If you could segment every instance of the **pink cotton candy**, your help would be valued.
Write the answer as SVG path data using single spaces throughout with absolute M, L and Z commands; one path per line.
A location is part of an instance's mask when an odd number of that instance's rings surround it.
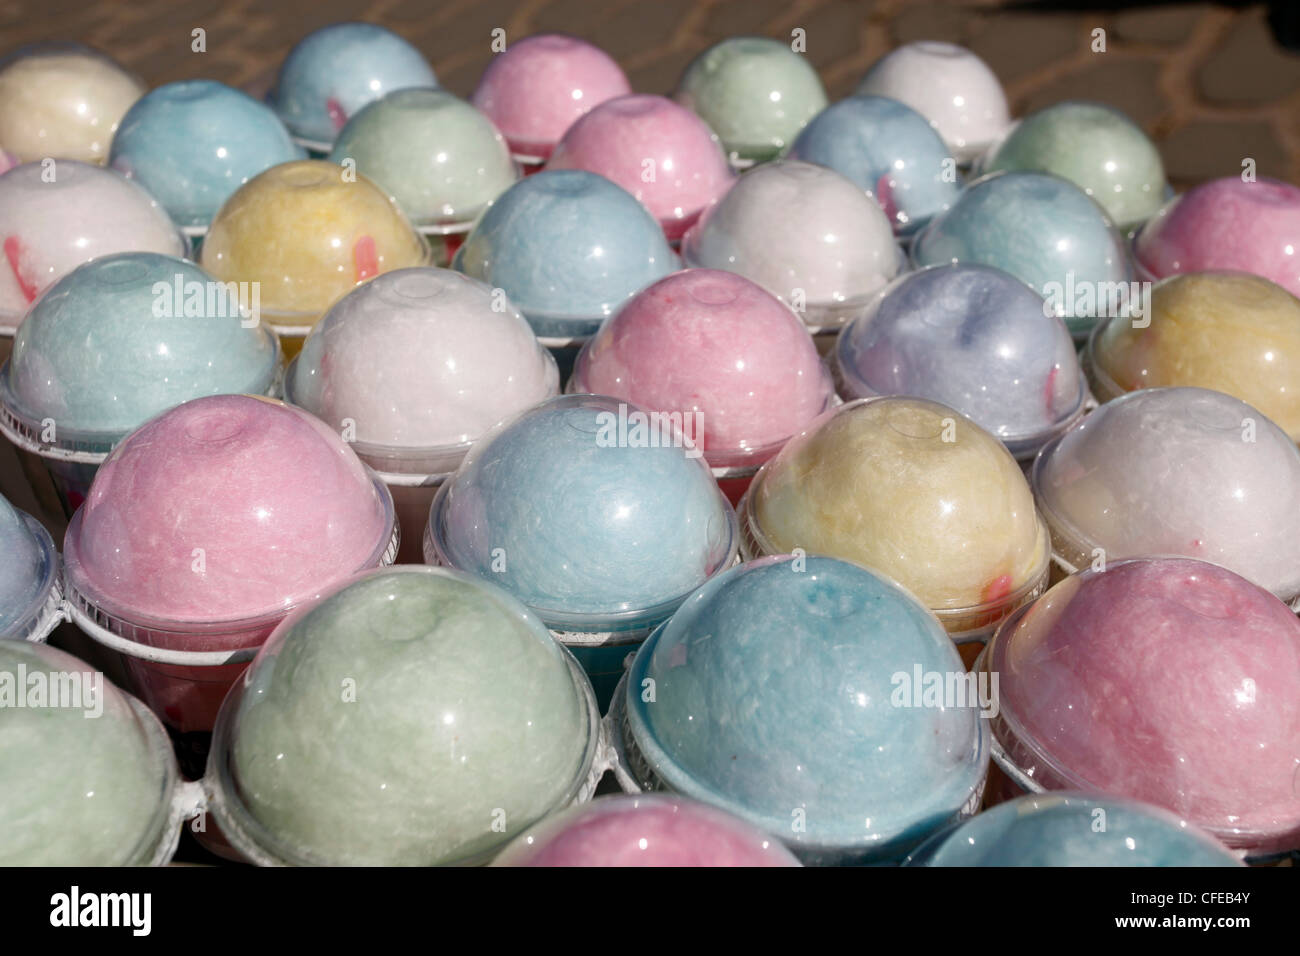
M 1013 762 L 1049 789 L 1084 789 L 1130 797 L 1169 809 L 1207 829 L 1229 845 L 1256 852 L 1300 846 L 1300 620 L 1277 598 L 1224 568 L 1187 558 L 1153 558 L 1121 562 L 1062 581 L 997 636 L 990 650 L 989 670 L 1000 675 L 1002 716 L 994 729 Z
M 1139 267 L 1155 279 L 1188 272 L 1232 270 L 1246 272 L 1267 278 L 1300 296 L 1300 188 L 1277 180 L 1265 179 L 1247 183 L 1236 177 L 1226 177 L 1198 185 L 1168 204 L 1141 228 L 1134 242 L 1134 253 Z
M 505 136 L 513 152 L 519 155 L 545 160 L 572 124 L 602 102 L 632 92 L 628 80 L 617 63 L 600 49 L 577 38 L 559 34 L 541 34 L 512 43 L 486 69 L 472 98 L 472 104 L 486 114 Z
M 124 440 L 99 469 L 87 499 L 70 526 L 65 543 L 69 579 L 79 593 L 114 616 L 138 623 L 228 621 L 276 613 L 310 598 L 362 568 L 375 565 L 391 534 L 392 513 L 383 493 L 350 448 L 324 424 L 304 412 L 267 399 L 230 395 L 196 399 L 154 418 Z
M 640 795 L 603 798 L 546 820 L 513 842 L 492 864 L 498 866 L 566 867 L 762 867 L 799 866 L 798 862 L 779 841 L 714 808 L 680 798 L 663 795 Z
M 580 169 L 603 175 L 635 196 L 663 226 L 667 238 L 679 239 L 706 208 L 716 202 L 735 180 L 719 141 L 707 125 L 691 111 L 662 96 L 630 95 L 607 101 L 570 127 L 548 163 L 549 169 Z
M 675 273 L 644 289 L 603 326 L 578 359 L 570 389 L 620 397 L 651 412 L 681 413 L 688 432 L 698 411 L 705 457 L 714 467 L 761 463 L 830 404 L 834 390 L 809 333 L 797 315 L 763 288 L 736 274 L 706 269 L 689 269 Z

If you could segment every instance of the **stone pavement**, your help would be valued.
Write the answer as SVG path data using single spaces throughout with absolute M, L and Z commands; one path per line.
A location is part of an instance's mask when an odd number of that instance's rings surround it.
M 1175 187 L 1239 171 L 1243 157 L 1255 158 L 1259 173 L 1300 182 L 1300 52 L 1288 52 L 1274 40 L 1264 5 L 1227 7 L 1208 3 L 1120 4 L 886 0 L 349 0 L 118 0 L 0 0 L 0 53 L 42 38 L 87 42 L 114 55 L 151 85 L 186 78 L 209 76 L 260 94 L 269 87 L 280 59 L 298 37 L 322 25 L 346 19 L 365 19 L 395 29 L 426 53 L 447 88 L 467 96 L 490 57 L 490 31 L 502 26 L 510 39 L 541 31 L 563 31 L 589 38 L 620 60 L 638 91 L 669 92 L 690 57 L 724 36 L 756 33 L 785 38 L 795 26 L 806 30 L 808 55 L 820 70 L 833 98 L 846 95 L 873 60 L 900 42 L 939 38 L 969 45 L 987 60 L 1003 81 L 1017 113 L 1071 97 L 1105 101 L 1128 112 L 1157 139 Z M 200 26 L 207 32 L 207 53 L 191 53 L 191 31 Z M 1091 52 L 1093 29 L 1106 30 L 1106 53 Z M 1278 10 L 1295 21 L 1291 0 L 1278 0 Z

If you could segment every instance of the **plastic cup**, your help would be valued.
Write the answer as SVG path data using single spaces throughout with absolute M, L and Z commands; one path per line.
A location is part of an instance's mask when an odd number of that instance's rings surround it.
M 567 867 L 769 867 L 802 865 L 779 841 L 732 816 L 708 806 L 669 794 L 645 794 L 634 796 L 608 796 L 549 818 L 515 839 L 493 862 L 492 866 Z
M 922 115 L 900 102 L 882 97 L 859 95 L 841 101 L 817 113 L 784 155 L 789 158 L 829 167 L 857 184 L 882 207 L 898 236 L 911 236 L 934 216 L 951 208 L 961 189 L 955 161 L 943 141 Z
M 215 820 L 239 852 L 252 862 L 267 865 L 426 865 L 488 862 L 510 839 L 552 812 L 590 797 L 602 772 L 603 734 L 590 687 L 575 663 L 533 614 L 493 584 L 443 568 L 401 567 L 364 575 L 284 620 L 229 696 L 219 718 L 207 778 Z
M 333 24 L 314 31 L 299 41 L 283 62 L 268 101 L 290 132 L 307 148 L 326 154 L 346 122 L 366 105 L 397 89 L 438 87 L 437 77 L 421 53 L 396 33 L 371 23 L 350 22 Z
M 1179 386 L 1203 387 L 1235 396 L 1262 411 L 1295 440 L 1300 440 L 1300 397 L 1293 384 L 1300 371 L 1300 300 L 1271 281 L 1247 273 L 1217 273 L 1180 274 L 1159 282 L 1151 292 L 1149 314 L 1133 318 L 1115 317 L 1099 325 L 1088 342 L 1086 363 L 1095 395 L 1103 402 L 1140 388 Z
M 798 312 L 814 331 L 840 327 L 859 312 L 869 297 L 896 275 L 905 260 L 894 240 L 892 226 L 880 207 L 852 181 L 832 170 L 798 161 L 781 161 L 763 165 L 740 177 L 735 186 L 692 227 L 682 241 L 682 254 L 687 265 L 735 272 L 763 287 Z
M 606 101 L 572 124 L 546 164 L 548 169 L 580 169 L 602 175 L 635 196 L 659 222 L 670 242 L 679 240 L 705 209 L 714 204 L 735 182 L 717 137 L 705 122 L 689 110 L 661 96 L 629 95 Z
M 85 500 L 96 471 L 113 446 L 146 421 L 176 405 L 204 395 L 238 393 L 269 394 L 279 386 L 279 356 L 275 337 L 246 318 L 237 297 L 216 297 L 215 280 L 188 261 L 154 253 L 124 253 L 96 259 L 66 274 L 34 305 L 19 328 L 11 360 L 0 371 L 0 430 L 19 448 L 39 457 L 49 472 L 68 517 Z
M 1137 391 L 1103 405 L 1041 451 L 1030 475 L 1035 495 L 1051 533 L 1054 556 L 1067 572 L 1142 555 L 1176 555 L 1214 562 L 1242 575 L 1288 603 L 1300 599 L 1300 515 L 1292 504 L 1300 494 L 1300 451 L 1282 430 L 1252 406 L 1222 393 L 1196 388 L 1166 388 Z
M 188 244 L 161 206 L 145 190 L 114 172 L 68 159 L 51 166 L 31 162 L 0 176 L 0 250 L 5 260 L 0 265 L 0 335 L 13 335 L 30 305 L 54 283 L 80 265 L 95 258 L 121 252 L 151 252 L 180 257 L 187 256 Z
M 302 411 L 269 399 L 229 395 L 195 399 L 152 419 L 117 446 L 101 466 L 84 505 L 73 515 L 64 541 L 65 585 L 72 620 L 89 636 L 122 654 L 138 695 L 174 730 L 182 734 L 210 732 L 222 698 L 268 635 L 289 611 L 358 571 L 393 561 L 397 545 L 392 505 L 387 490 L 328 427 Z
M 272 110 L 240 91 L 213 80 L 191 80 L 166 84 L 145 94 L 124 116 L 108 157 L 110 167 L 141 184 L 157 199 L 180 228 L 191 236 L 203 235 L 219 208 L 240 186 L 272 166 L 305 156 Z
M 520 181 L 500 196 L 479 219 L 454 258 L 454 268 L 503 292 L 520 309 L 546 347 L 571 350 L 595 332 L 601 323 L 641 289 L 678 268 L 679 263 L 657 222 L 633 196 L 598 174 L 576 170 L 548 170 Z
M 1139 558 L 1071 576 L 1003 624 L 985 652 L 981 672 L 1000 675 L 1000 711 L 991 721 L 995 760 L 1025 790 L 1081 790 L 1130 798 L 1165 808 L 1248 856 L 1260 856 L 1300 846 L 1300 799 L 1294 785 L 1300 759 L 1300 619 L 1272 595 L 1222 567 L 1184 558 Z
M 734 568 L 700 588 L 641 647 L 610 713 L 611 735 L 622 752 L 615 771 L 625 790 L 666 790 L 716 806 L 781 839 L 805 863 L 825 864 L 896 861 L 937 828 L 978 808 L 988 762 L 989 736 L 975 706 L 929 706 L 898 689 L 915 674 L 961 674 L 959 654 L 932 613 L 901 587 L 857 565 L 823 556 L 770 557 Z
M 49 646 L 17 641 L 0 641 L 0 678 L 11 690 L 0 721 L 0 865 L 81 867 L 164 865 L 173 855 L 181 833 L 177 767 L 166 734 L 155 716 L 136 699 L 122 692 L 78 658 Z
M 1051 174 L 1032 172 L 1003 172 L 982 177 L 963 190 L 953 208 L 935 219 L 916 237 L 910 252 L 917 266 L 959 263 L 990 265 L 1015 275 L 1041 294 L 1078 340 L 1084 338 L 1101 318 L 1129 313 L 1142 302 L 1141 285 L 1133 280 L 1123 240 L 1101 207 L 1072 183 Z
M 1131 247 L 1140 277 L 1153 281 L 1186 272 L 1241 271 L 1265 277 L 1296 295 L 1300 295 L 1300 269 L 1294 252 L 1300 247 L 1300 187 L 1265 177 L 1248 183 L 1235 176 L 1208 181 L 1169 201 L 1135 233 Z
M 952 406 L 1003 442 L 1018 460 L 1031 460 L 1042 445 L 1083 416 L 1088 392 L 1069 331 L 1062 320 L 1049 312 L 1043 298 L 1015 277 L 996 268 L 974 265 L 932 266 L 900 277 L 883 290 L 874 302 L 840 333 L 833 364 L 845 399 L 911 394 Z
M 1123 231 L 1153 216 L 1167 198 L 1169 189 L 1159 151 L 1142 129 L 1122 112 L 1098 103 L 1070 101 L 1052 105 L 1025 118 L 994 148 L 981 167 L 983 172 L 1010 170 L 1048 172 L 1069 180 L 1093 198 Z
M 935 613 L 955 641 L 982 640 L 1013 610 L 1042 593 L 1048 576 L 1049 540 L 1020 467 L 997 439 L 949 407 L 928 400 L 903 397 L 884 397 L 851 402 L 823 415 L 793 439 L 759 471 L 739 511 L 744 557 L 793 553 L 824 554 L 863 565 L 899 582 Z
M 559 393 L 558 373 L 551 355 L 540 346 L 522 315 L 485 285 L 457 272 L 419 267 L 387 273 L 348 294 L 332 308 L 310 334 L 286 376 L 286 396 L 344 436 L 360 459 L 380 474 L 393 496 L 403 539 L 399 562 L 421 563 L 423 533 L 437 486 L 458 466 L 471 445 L 497 423 Z
M 877 61 L 863 78 L 856 90 L 858 94 L 885 97 L 904 103 L 926 117 L 958 159 L 965 162 L 972 160 L 1003 136 L 1011 122 L 1006 96 L 995 74 L 978 56 L 968 49 L 951 43 L 922 41 L 898 47 Z
M 428 264 L 429 248 L 385 192 L 364 176 L 325 161 L 305 160 L 275 166 L 246 183 L 224 204 L 214 220 L 201 248 L 200 264 L 221 282 L 259 283 L 262 315 L 281 339 L 286 358 L 296 355 L 308 330 L 332 304 L 361 283 L 391 270 Z
M 82 45 L 67 43 L 43 43 L 21 48 L 0 60 L 0 147 L 22 162 L 66 159 L 102 165 L 107 160 L 110 144 L 126 111 L 147 91 L 145 86 L 108 56 Z
M 714 45 L 695 58 L 684 72 L 674 96 L 678 101 L 701 116 L 718 135 L 737 168 L 771 160 L 794 141 L 811 119 L 827 106 L 826 93 L 815 68 L 789 44 L 766 37 L 732 37 Z
M 1066 792 L 1024 796 L 995 807 L 932 838 L 908 860 L 906 865 L 940 867 L 1230 867 L 1243 865 L 1224 846 L 1203 831 L 1167 811 L 1131 800 Z
M 737 545 L 734 513 L 688 438 L 671 424 L 657 423 L 639 407 L 609 396 L 575 395 L 553 399 L 521 414 L 476 442 L 455 474 L 439 490 L 430 514 L 424 546 L 426 561 L 460 569 L 499 584 L 530 608 L 588 668 L 603 704 L 622 672 L 622 660 L 656 625 L 671 615 L 691 591 L 734 562 Z
M 412 223 L 423 232 L 441 235 L 466 233 L 480 212 L 519 178 L 504 138 L 487 117 L 465 101 L 439 89 L 405 89 L 391 93 L 369 104 L 351 118 L 338 137 L 329 158 L 336 163 L 354 162 L 355 167 L 387 192 Z
M 743 485 L 791 437 L 835 402 L 830 378 L 802 321 L 785 305 L 757 285 L 733 273 L 690 268 L 674 274 L 643 290 L 601 327 L 579 355 L 567 391 L 613 395 L 650 411 L 679 416 L 684 425 L 700 426 L 693 436 L 718 480 Z
M 619 65 L 602 50 L 578 38 L 561 34 L 536 34 L 512 43 L 494 58 L 484 72 L 470 101 L 485 113 L 505 137 L 517 161 L 536 169 L 550 156 L 553 149 L 574 122 L 605 101 L 631 93 L 629 82 Z
M 38 521 L 10 504 L 4 497 L 0 495 L 0 640 L 11 639 L 42 642 L 62 620 L 59 557 L 50 535 Z

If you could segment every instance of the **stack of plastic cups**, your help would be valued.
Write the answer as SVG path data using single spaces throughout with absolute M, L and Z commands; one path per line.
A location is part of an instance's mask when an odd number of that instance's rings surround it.
M 175 756 L 157 718 L 137 700 L 121 691 L 76 657 L 49 646 L 0 640 L 0 675 L 18 691 L 5 707 L 0 726 L 0 866 L 126 866 L 165 865 L 172 857 L 179 841 L 181 820 L 198 805 L 196 787 L 179 783 Z M 33 697 L 35 686 L 47 687 L 50 693 Z
M 699 588 L 642 646 L 615 695 L 607 721 L 618 758 L 614 771 L 624 791 L 666 790 L 713 805 L 782 840 L 806 864 L 896 862 L 936 830 L 979 809 L 989 763 L 989 736 L 980 700 L 924 702 L 924 683 L 965 674 L 957 651 L 932 613 L 902 587 L 858 565 L 813 554 L 765 558 L 736 567 Z
M 393 496 L 402 536 L 400 563 L 422 562 L 422 537 L 437 486 L 458 467 L 470 445 L 497 423 L 559 393 L 558 373 L 552 356 L 540 346 L 523 316 L 507 302 L 498 302 L 492 289 L 459 273 L 432 267 L 389 272 L 343 297 L 313 330 L 286 374 L 285 399 L 307 410 L 341 433 L 362 460 L 380 474 Z
M 715 44 L 692 61 L 682 76 L 674 96 L 676 100 L 699 115 L 718 135 L 734 168 L 740 170 L 775 158 L 795 140 L 807 123 L 827 105 L 827 96 L 816 70 L 801 53 L 794 52 L 791 45 L 767 37 L 734 37 Z
M 877 61 L 860 82 L 856 93 L 889 98 L 903 103 L 925 116 L 960 162 L 969 163 L 1005 136 L 1011 122 L 1006 96 L 995 74 L 978 56 L 968 49 L 951 43 L 921 41 L 900 46 Z
M 325 425 L 302 411 L 269 399 L 246 396 L 216 396 L 187 402 L 151 420 L 120 443 L 100 467 L 84 505 L 73 516 L 64 540 L 65 588 L 71 619 L 90 637 L 122 655 L 135 690 L 178 736 L 183 753 L 202 756 L 222 698 L 274 627 L 294 608 L 358 571 L 393 562 L 398 543 L 391 499 L 385 487 Z
M 322 160 L 304 160 L 275 166 L 243 185 L 222 207 L 212 223 L 201 249 L 200 264 L 218 279 L 257 295 L 260 313 L 279 336 L 286 359 L 297 354 L 308 331 L 334 302 L 358 285 L 385 272 L 429 263 L 429 247 L 383 190 L 363 175 Z
M 624 660 L 655 626 L 671 615 L 691 591 L 733 563 L 737 552 L 736 516 L 689 437 L 670 422 L 656 421 L 636 406 L 609 396 L 573 395 L 553 399 L 502 425 L 473 445 L 457 472 L 437 491 L 423 545 L 427 563 L 453 567 L 499 584 L 530 608 L 576 656 L 592 680 L 603 709 L 623 669 Z
M 321 28 L 301 39 L 285 58 L 268 102 L 300 145 L 319 156 L 329 153 L 337 136 L 351 117 L 369 103 L 394 91 L 409 88 L 437 88 L 438 82 L 435 73 L 420 52 L 400 36 L 378 25 L 349 21 Z
M 951 408 L 925 399 L 883 397 L 852 401 L 822 416 L 792 440 L 759 471 L 739 509 L 744 557 L 796 553 L 828 555 L 863 565 L 899 582 L 934 612 L 969 659 L 1002 619 L 1043 592 L 1049 576 L 1050 541 L 1020 466 L 997 439 Z
M 1124 242 L 1104 210 L 1075 184 L 1049 173 L 1012 171 L 988 174 L 965 187 L 950 210 L 935 217 L 913 242 L 910 255 L 916 266 L 962 263 L 990 265 L 1015 275 L 1045 298 L 1055 314 L 1065 319 L 1073 337 L 1081 344 L 1101 317 L 1131 313 L 1143 306 L 1140 285 L 1134 282 Z
M 330 162 L 349 164 L 384 189 L 413 224 L 436 244 L 435 265 L 448 264 L 479 214 L 520 177 L 503 136 L 485 115 L 454 95 L 438 89 L 410 89 L 396 91 L 366 106 L 349 120 L 338 137 L 329 156 Z
M 991 722 L 993 758 L 1005 776 L 989 792 L 994 801 L 1026 792 L 1074 790 L 1125 797 L 1162 807 L 1206 831 L 1250 861 L 1263 862 L 1300 847 L 1300 798 L 1295 789 L 1296 766 L 1300 763 L 1300 619 L 1271 594 L 1221 566 L 1183 558 L 1137 558 L 1071 576 L 1004 622 L 977 664 L 977 674 L 1000 676 L 1000 709 Z
M 735 181 L 716 135 L 697 115 L 661 96 L 630 95 L 608 100 L 571 125 L 548 162 L 546 169 L 580 169 L 602 175 L 635 196 L 658 221 L 670 242 L 677 242 L 708 207 L 713 206 Z
M 799 313 L 818 340 L 820 352 L 829 350 L 840 328 L 863 310 L 873 294 L 897 274 L 905 263 L 905 256 L 895 242 L 892 227 L 881 208 L 852 181 L 830 169 L 798 161 L 779 161 L 761 166 L 742 176 L 717 204 L 708 209 L 682 240 L 682 256 L 687 265 L 735 272 L 760 285 Z
M 1088 408 L 1089 396 L 1070 334 L 1063 321 L 1046 309 L 1044 299 L 1014 276 L 984 265 L 931 266 L 893 281 L 865 311 L 841 332 L 832 362 L 842 396 L 847 400 L 887 395 L 910 395 L 937 401 L 954 408 L 999 439 L 1026 469 L 1042 445 L 1077 422 Z
M 272 110 L 238 90 L 212 80 L 193 80 L 166 84 L 145 94 L 127 113 L 113 139 L 109 166 L 139 183 L 155 196 L 182 231 L 191 238 L 201 237 L 224 202 L 245 182 L 273 166 L 305 156 Z
M 54 164 L 28 163 L 0 176 L 0 307 L 0 360 L 7 358 L 14 334 L 26 311 L 54 282 L 90 259 L 120 252 L 138 251 L 185 257 L 190 247 L 159 203 L 143 189 L 114 172 L 67 159 Z
M 215 821 L 243 859 L 262 865 L 431 865 L 487 863 L 508 841 L 551 814 L 590 798 L 607 766 L 605 739 L 590 685 L 575 662 L 531 612 L 493 584 L 448 569 L 405 566 L 362 575 L 283 621 L 222 707 L 204 784 Z
M 101 165 L 107 161 L 110 143 L 125 113 L 146 92 L 146 86 L 106 55 L 87 47 L 68 43 L 46 43 L 21 48 L 0 61 L 0 147 L 22 162 L 73 160 Z
M 520 181 L 500 196 L 480 217 L 453 261 L 454 268 L 499 290 L 522 312 L 543 344 L 555 353 L 562 380 L 566 380 L 578 350 L 606 318 L 644 287 L 678 269 L 679 262 L 658 223 L 636 198 L 600 175 L 580 170 L 548 170 Z
M 728 499 L 737 505 L 759 467 L 791 437 L 836 401 L 830 378 L 802 321 L 786 306 L 754 283 L 732 273 L 701 269 L 680 271 L 643 290 L 601 328 L 579 355 L 567 390 L 616 396 L 650 411 L 677 417 L 694 438 Z
M 55 284 L 30 311 L 17 333 L 12 358 L 0 371 L 0 430 L 21 450 L 41 460 L 68 518 L 85 499 L 95 473 L 114 445 L 153 416 L 193 398 L 216 394 L 274 394 L 279 387 L 279 356 L 275 337 L 245 316 L 238 301 L 213 298 L 214 279 L 188 261 L 151 253 L 127 253 L 101 258 L 79 267 Z
M 480 79 L 470 102 L 486 114 L 505 137 L 514 157 L 527 175 L 540 170 L 572 123 L 603 102 L 632 92 L 630 85 L 620 66 L 603 51 L 576 37 L 559 34 L 538 34 L 519 40 L 494 57 Z
M 1195 387 L 1143 389 L 1106 403 L 1042 449 L 1033 466 L 1030 483 L 1051 533 L 1055 576 L 1143 555 L 1176 555 L 1213 562 L 1235 571 L 1292 606 L 1300 607 L 1300 516 L 1293 504 L 1300 496 L 1300 450 L 1284 431 L 1253 407 L 1222 393 Z
M 1152 282 L 1185 272 L 1240 271 L 1262 276 L 1300 297 L 1300 270 L 1295 251 L 1300 248 L 1300 187 L 1266 177 L 1245 183 L 1240 177 L 1227 177 L 1203 183 L 1172 199 L 1134 233 L 1131 249 L 1139 278 Z
M 23 640 L 42 643 L 63 619 L 59 556 L 49 532 L 35 519 L 12 505 L 0 495 L 0 640 Z
M 1159 282 L 1151 291 L 1149 306 L 1140 317 L 1116 316 L 1099 324 L 1090 338 L 1083 359 L 1095 396 L 1104 402 L 1141 388 L 1188 386 L 1204 388 L 1229 394 L 1259 409 L 1294 439 L 1300 441 L 1300 391 L 1294 386 L 1300 365 L 1300 300 L 1286 290 L 1261 276 L 1235 272 L 1177 274 Z

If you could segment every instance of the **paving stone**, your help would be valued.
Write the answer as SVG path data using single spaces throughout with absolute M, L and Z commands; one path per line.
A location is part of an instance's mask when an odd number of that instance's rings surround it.
M 1300 88 L 1300 53 L 1286 51 L 1277 45 L 1261 9 L 1240 17 L 1228 31 L 1215 53 L 1203 63 L 1197 73 L 1197 85 L 1202 95 L 1211 102 L 1223 104 L 1261 103 L 1275 100 Z
M 1271 126 L 1263 121 L 1218 122 L 1199 121 L 1176 130 L 1158 142 L 1169 180 L 1185 185 L 1213 178 L 1241 174 L 1243 159 L 1249 157 L 1256 161 L 1256 176 L 1288 179 L 1290 175 L 1290 159 Z
M 1159 63 L 1153 60 L 1127 57 L 1113 51 L 1103 54 L 1091 54 L 1082 67 L 1019 98 L 1012 106 L 1019 116 L 1068 99 L 1084 99 L 1110 105 L 1122 111 L 1144 127 L 1169 110 L 1158 88 Z
M 1087 49 L 1090 31 L 1098 24 L 1094 19 L 1072 14 L 1038 14 L 985 11 L 976 27 L 976 31 L 967 45 L 990 65 L 1004 83 L 1011 83 L 1039 70 L 1074 56 Z
M 1145 7 L 1117 12 L 1112 19 L 1113 36 L 1123 42 L 1135 42 L 1177 46 L 1186 41 L 1191 35 L 1199 18 L 1211 9 L 1211 4 L 1176 4 L 1167 6 Z

